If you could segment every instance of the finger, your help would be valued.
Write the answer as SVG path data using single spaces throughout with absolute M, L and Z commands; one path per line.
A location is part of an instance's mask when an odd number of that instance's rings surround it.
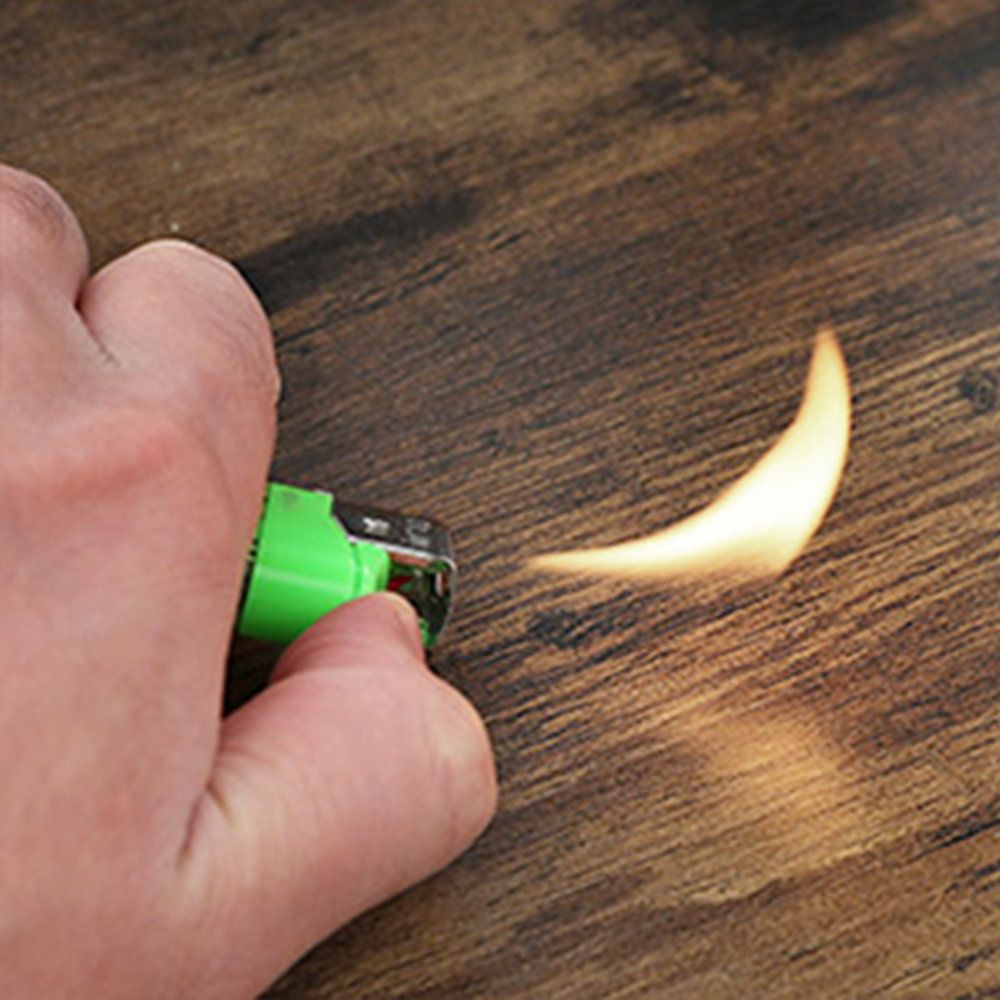
M 214 775 L 197 814 L 186 862 L 186 874 L 212 904 L 204 918 L 207 927 L 225 927 L 228 939 L 243 941 L 255 964 L 248 968 L 248 988 L 263 985 L 314 943 L 357 914 L 433 873 L 458 855 L 484 828 L 495 808 L 496 788 L 491 754 L 484 725 L 466 700 L 425 668 L 414 613 L 403 599 L 382 593 L 345 606 L 325 618 L 287 652 L 278 680 L 226 721 Z
M 88 257 L 85 240 L 76 218 L 59 194 L 41 178 L 0 163 L 0 282 L 24 282 L 58 295 L 70 302 L 75 301 L 87 273 Z
M 255 517 L 272 448 L 278 380 L 272 337 L 266 315 L 255 295 L 231 264 L 188 243 L 171 240 L 145 244 L 106 266 L 87 283 L 80 302 L 81 313 L 95 335 L 148 395 L 188 414 L 206 440 L 213 442 L 224 464 L 235 497 L 251 501 L 246 513 Z
M 0 389 L 0 399 L 11 404 L 12 391 L 17 386 L 17 401 L 52 397 L 69 385 L 83 358 L 94 359 L 98 354 L 73 306 L 87 272 L 87 249 L 79 224 L 61 197 L 46 182 L 25 172 L 0 164 Z

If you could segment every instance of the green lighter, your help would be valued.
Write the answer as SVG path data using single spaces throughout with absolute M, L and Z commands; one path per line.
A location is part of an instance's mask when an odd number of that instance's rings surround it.
M 431 520 L 342 504 L 329 493 L 273 483 L 268 486 L 261 518 L 248 560 L 243 596 L 238 622 L 240 635 L 283 643 L 290 642 L 325 613 L 350 600 L 385 589 L 398 592 L 413 604 L 419 616 L 425 646 L 432 646 L 440 634 L 448 614 L 456 566 L 448 533 L 442 526 Z

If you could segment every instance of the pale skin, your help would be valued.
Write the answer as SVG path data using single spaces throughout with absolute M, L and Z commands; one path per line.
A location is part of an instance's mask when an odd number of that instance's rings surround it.
M 38 178 L 0 166 L 0 797 L 0 997 L 180 998 L 250 997 L 260 992 L 308 948 L 362 912 L 447 865 L 485 828 L 496 806 L 492 755 L 482 722 L 465 697 L 427 670 L 413 612 L 402 598 L 371 596 L 331 613 L 285 652 L 267 689 L 224 720 L 220 710 L 226 654 L 273 445 L 278 378 L 269 326 L 261 306 L 233 267 L 204 251 L 174 240 L 146 244 L 90 275 L 81 228 L 61 198 Z

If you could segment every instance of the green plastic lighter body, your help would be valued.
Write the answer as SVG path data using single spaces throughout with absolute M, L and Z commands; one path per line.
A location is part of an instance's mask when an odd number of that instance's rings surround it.
M 374 544 L 351 540 L 339 520 L 333 516 L 333 496 L 328 494 L 272 482 L 269 486 L 247 572 L 245 591 L 237 629 L 243 635 L 280 643 L 289 643 L 323 615 L 350 600 L 388 588 L 392 559 L 387 551 Z
M 456 567 L 449 534 L 441 524 L 426 518 L 340 503 L 328 492 L 272 483 L 268 487 L 256 536 L 248 559 L 243 598 L 236 628 L 244 636 L 287 644 L 331 610 L 351 600 L 383 590 L 395 591 L 410 602 L 417 613 L 424 642 L 430 648 L 443 630 L 449 613 Z

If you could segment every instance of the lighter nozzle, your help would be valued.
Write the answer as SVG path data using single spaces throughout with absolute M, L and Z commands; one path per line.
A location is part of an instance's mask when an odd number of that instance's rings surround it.
M 449 533 L 442 525 L 429 519 L 369 508 L 356 507 L 338 502 L 334 505 L 334 514 L 339 519 L 351 541 L 377 546 L 388 554 L 390 562 L 389 589 L 407 598 L 415 608 L 420 619 L 425 644 L 429 647 L 436 641 L 445 626 L 452 598 L 454 577 L 457 569 Z

